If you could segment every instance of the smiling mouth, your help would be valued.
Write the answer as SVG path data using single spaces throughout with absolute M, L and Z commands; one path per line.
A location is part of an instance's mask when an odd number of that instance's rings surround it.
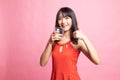
M 64 28 L 68 25 L 62 25 L 62 28 Z

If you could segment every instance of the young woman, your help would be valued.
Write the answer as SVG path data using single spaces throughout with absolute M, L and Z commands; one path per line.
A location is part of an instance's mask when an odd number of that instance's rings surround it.
M 51 34 L 50 39 L 49 39 L 45 49 L 42 54 L 40 58 L 40 64 L 41 66 L 45 66 L 48 61 L 50 56 L 52 55 L 52 69 L 51 80 L 80 80 L 80 78 L 78 74 L 77 67 L 77 62 L 80 52 L 83 52 L 88 58 L 89 59 L 95 64 L 99 64 L 100 61 L 99 60 L 98 54 L 96 50 L 89 40 L 86 35 L 81 32 L 78 28 L 76 17 L 74 11 L 70 8 L 66 7 L 62 7 L 58 12 L 56 16 L 56 22 L 55 26 L 57 29 L 57 27 L 61 28 L 64 32 L 63 34 L 58 33 L 58 31 L 55 31 Z

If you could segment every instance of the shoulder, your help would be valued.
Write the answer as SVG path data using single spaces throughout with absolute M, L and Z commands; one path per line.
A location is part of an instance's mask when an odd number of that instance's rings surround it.
M 76 49 L 80 51 L 82 46 L 84 45 L 84 44 L 83 40 L 79 39 L 78 38 L 78 42 L 79 43 L 75 44 L 71 42 L 71 45 Z
M 72 43 L 74 42 L 69 43 L 77 50 L 80 51 L 80 45 L 81 43 L 80 42 L 77 44 Z

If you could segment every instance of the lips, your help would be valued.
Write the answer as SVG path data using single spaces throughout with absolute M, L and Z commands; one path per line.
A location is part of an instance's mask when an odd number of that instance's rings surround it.
M 63 28 L 67 27 L 67 25 L 62 25 L 62 29 Z

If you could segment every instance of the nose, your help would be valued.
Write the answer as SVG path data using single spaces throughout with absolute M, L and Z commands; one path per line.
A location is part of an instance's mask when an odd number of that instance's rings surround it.
M 63 18 L 62 21 L 63 25 L 66 21 L 65 18 Z

